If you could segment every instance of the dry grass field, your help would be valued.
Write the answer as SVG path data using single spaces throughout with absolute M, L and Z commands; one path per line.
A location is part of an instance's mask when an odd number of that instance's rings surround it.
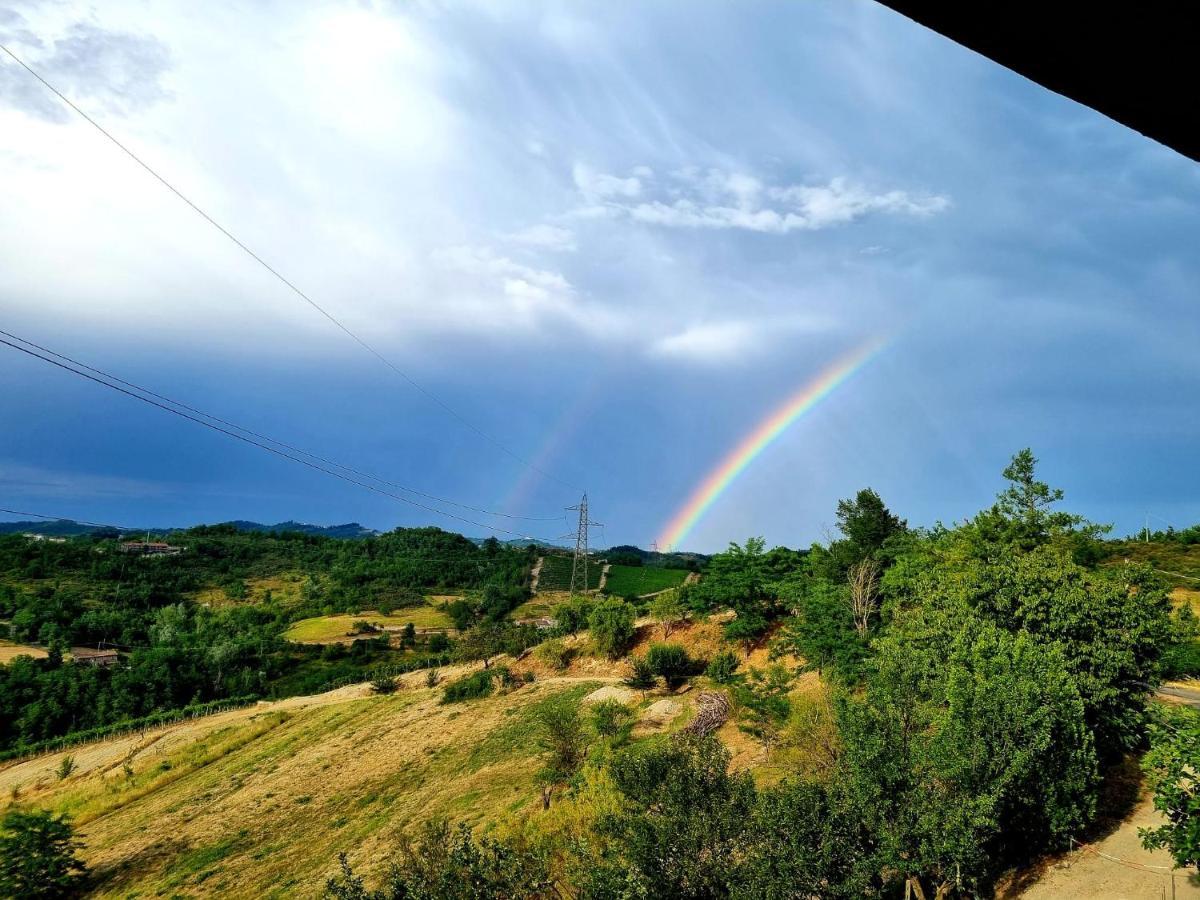
M 41 648 L 15 643 L 5 640 L 0 640 L 0 665 L 6 664 L 15 658 L 22 655 L 37 658 L 43 658 L 47 656 L 47 651 Z
M 443 611 L 430 605 L 396 610 L 392 615 L 384 615 L 370 610 L 356 615 L 336 615 L 315 617 L 301 620 L 293 624 L 284 634 L 285 639 L 300 643 L 325 643 L 348 642 L 362 636 L 370 637 L 370 634 L 355 636 L 350 634 L 355 622 L 366 621 L 381 628 L 390 629 L 402 628 L 411 621 L 416 629 L 438 629 L 453 628 L 453 623 Z
M 476 825 L 538 805 L 536 746 L 527 738 L 539 703 L 564 692 L 582 697 L 600 684 L 588 679 L 560 678 L 525 686 L 511 693 L 464 704 L 439 706 L 440 692 L 424 687 L 424 673 L 413 673 L 394 696 L 371 696 L 365 685 L 228 713 L 70 751 L 78 769 L 61 782 L 55 773 L 65 752 L 0 768 L 0 806 L 13 799 L 71 813 L 85 838 L 84 856 L 96 879 L 95 897 L 142 896 L 316 897 L 343 850 L 362 871 L 378 875 L 394 838 L 414 821 L 440 815 Z

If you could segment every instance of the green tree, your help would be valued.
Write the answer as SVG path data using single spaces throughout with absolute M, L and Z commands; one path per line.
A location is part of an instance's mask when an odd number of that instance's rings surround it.
M 416 631 L 415 624 L 410 620 L 405 626 L 402 633 L 402 644 L 407 647 L 413 647 L 416 642 Z
M 45 811 L 26 811 L 11 807 L 0 822 L 0 897 L 21 900 L 28 898 L 59 898 L 72 896 L 80 891 L 85 867 L 75 854 L 81 846 L 68 819 Z
M 823 900 L 855 900 L 872 895 L 879 873 L 874 870 L 868 835 L 863 831 L 858 810 L 846 805 L 837 788 L 795 779 L 761 793 L 749 821 L 735 868 L 730 874 L 730 896 L 736 900 L 790 900 L 794 898 L 819 898 Z
M 780 611 L 779 583 L 787 572 L 799 565 L 799 558 L 793 552 L 779 549 L 766 552 L 763 538 L 754 536 L 741 545 L 732 542 L 726 551 L 712 556 L 702 582 L 688 587 L 682 597 L 697 611 L 707 611 L 720 608 L 732 608 L 737 616 L 725 626 L 726 637 L 732 640 L 752 641 L 766 631 L 770 622 Z
M 604 849 L 599 860 L 587 859 L 587 867 L 575 874 L 583 897 L 696 898 L 727 896 L 727 881 L 741 853 L 746 822 L 755 804 L 755 790 L 749 773 L 730 774 L 728 751 L 714 738 L 683 737 L 638 743 L 616 753 L 609 770 L 623 801 L 620 812 L 602 817 L 596 828 Z
M 913 614 L 880 643 L 876 669 L 864 698 L 844 698 L 838 708 L 842 748 L 837 781 L 853 807 L 859 809 L 877 852 L 876 866 L 944 891 L 956 885 L 978 894 L 987 892 L 995 876 L 1007 866 L 1044 851 L 1065 846 L 1067 838 L 1088 822 L 1094 812 L 1097 762 L 1081 699 L 1060 648 L 1026 634 L 1013 634 L 984 621 L 923 610 Z
M 537 711 L 538 745 L 545 754 L 545 764 L 540 776 L 543 781 L 550 784 L 562 783 L 574 776 L 582 764 L 587 748 L 582 719 L 577 704 L 565 697 L 559 697 L 542 705 Z
M 657 682 L 656 674 L 645 657 L 641 656 L 631 659 L 632 672 L 623 681 L 624 685 L 644 693 L 654 688 Z
M 1200 714 L 1190 710 L 1179 709 L 1161 713 L 1159 719 L 1150 726 L 1150 749 L 1143 759 L 1143 768 L 1149 776 L 1154 793 L 1154 806 L 1168 821 L 1153 829 L 1140 829 L 1143 844 L 1150 849 L 1167 849 L 1178 866 L 1200 868 Z
M 590 598 L 583 596 L 576 596 L 554 607 L 554 615 L 558 629 L 573 636 L 579 631 L 587 628 L 590 614 L 594 603 Z
M 1030 550 L 1056 537 L 1062 537 L 1085 523 L 1083 517 L 1051 508 L 1064 497 L 1061 489 L 1051 487 L 1037 478 L 1036 469 L 1038 461 L 1028 447 L 1015 454 L 1002 474 L 1009 485 L 998 494 L 995 505 L 977 517 L 974 523 L 982 539 L 996 541 L 1015 546 L 1023 550 Z M 1087 534 L 1096 534 L 1106 529 L 1088 525 L 1083 531 Z
M 616 659 L 623 655 L 631 646 L 635 633 L 634 625 L 636 614 L 632 606 L 620 600 L 606 599 L 596 603 L 592 609 L 588 620 L 592 640 L 598 649 L 611 659 Z
M 664 638 L 668 637 L 673 629 L 686 619 L 686 610 L 675 590 L 669 589 L 652 599 L 649 610 L 650 614 L 661 626 Z
M 592 721 L 593 727 L 599 736 L 605 738 L 613 738 L 618 736 L 625 730 L 632 717 L 632 713 L 628 706 L 615 699 L 609 698 L 595 704 L 592 709 Z
M 844 549 L 840 556 L 846 556 L 848 565 L 876 555 L 890 538 L 906 530 L 906 522 L 893 514 L 874 490 L 866 488 L 859 491 L 853 500 L 845 499 L 838 501 L 836 515 L 839 529 L 844 536 Z
M 795 614 L 785 620 L 772 645 L 772 653 L 775 657 L 790 654 L 803 661 L 802 667 L 830 676 L 841 682 L 854 683 L 860 678 L 867 654 L 867 643 L 856 629 L 851 607 L 849 586 L 818 578 L 805 578 L 795 584 L 791 599 Z
M 339 858 L 341 873 L 327 881 L 325 896 L 331 900 L 513 900 L 547 900 L 558 896 L 544 856 L 536 852 L 486 837 L 475 841 L 467 824 L 453 828 L 443 821 L 424 824 L 417 842 L 405 838 L 401 840 L 397 859 L 392 863 L 381 890 L 368 891 L 362 878 L 354 873 L 343 853 Z
M 739 724 L 740 730 L 757 738 L 767 754 L 778 741 L 784 723 L 791 709 L 788 695 L 794 680 L 792 675 L 784 666 L 776 664 L 764 669 L 751 668 L 746 679 L 737 687 L 735 695 L 742 709 L 745 720 Z

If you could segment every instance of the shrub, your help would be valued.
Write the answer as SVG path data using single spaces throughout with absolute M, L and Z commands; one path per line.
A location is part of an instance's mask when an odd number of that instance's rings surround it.
M 588 627 L 589 617 L 594 605 L 593 601 L 587 597 L 579 596 L 564 602 L 554 608 L 554 617 L 558 624 L 558 628 L 565 633 L 573 635 L 579 631 Z
M 379 630 L 377 626 L 366 620 L 357 620 L 352 623 L 351 630 L 353 634 L 372 634 Z
M 373 693 L 380 694 L 390 694 L 395 692 L 398 686 L 393 677 L 378 677 L 371 682 L 371 689 Z
M 622 681 L 625 686 L 644 692 L 654 688 L 657 682 L 656 676 L 652 668 L 644 657 L 637 657 L 632 660 L 632 673 Z
M 451 682 L 444 687 L 442 703 L 445 704 L 483 697 L 490 695 L 493 690 L 493 673 L 489 670 L 481 670 Z
M 439 684 L 440 676 L 439 670 L 435 668 L 427 670 L 425 681 L 427 687 L 432 688 Z
M 64 780 L 72 774 L 77 768 L 73 755 L 65 755 L 61 761 L 56 771 L 57 776 L 59 780 Z
M 735 673 L 740 663 L 738 656 L 733 651 L 725 650 L 717 654 L 709 663 L 705 670 L 705 675 L 717 683 L 728 684 L 734 680 Z
M 608 599 L 596 603 L 589 616 L 589 624 L 592 638 L 599 650 L 611 659 L 616 659 L 623 655 L 632 643 L 635 633 L 634 625 L 635 609 L 624 601 Z
M 538 646 L 535 652 L 536 657 L 545 664 L 559 671 L 565 670 L 570 663 L 573 652 L 561 639 L 551 639 Z
M 678 687 L 691 673 L 694 663 L 683 646 L 673 643 L 653 643 L 646 654 L 646 662 L 655 675 L 662 676 L 668 688 Z
M 439 632 L 430 636 L 428 643 L 428 649 L 430 653 L 435 654 L 445 653 L 449 649 L 450 645 L 448 637 L 444 634 Z
M 80 877 L 86 868 L 75 855 L 80 846 L 68 819 L 43 811 L 28 812 L 11 808 L 0 822 L 0 896 L 15 898 L 59 898 L 74 895 L 80 886 Z
M 592 724 L 598 735 L 602 737 L 611 738 L 620 734 L 632 717 L 632 711 L 623 703 L 614 699 L 606 699 L 596 704 L 592 710 Z

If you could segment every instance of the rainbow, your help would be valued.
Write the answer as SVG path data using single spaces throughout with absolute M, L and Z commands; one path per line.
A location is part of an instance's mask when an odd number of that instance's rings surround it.
M 879 337 L 866 342 L 832 363 L 760 422 L 705 478 L 664 527 L 657 541 L 658 545 L 665 548 L 677 548 L 711 506 L 766 448 L 787 430 L 790 425 L 815 406 L 866 365 L 884 348 L 887 342 Z

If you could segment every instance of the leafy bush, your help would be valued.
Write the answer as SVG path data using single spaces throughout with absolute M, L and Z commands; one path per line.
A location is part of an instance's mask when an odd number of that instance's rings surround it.
M 662 677 L 668 688 L 675 688 L 691 674 L 694 664 L 683 646 L 673 643 L 653 643 L 646 654 L 646 662 L 654 674 Z
M 447 652 L 450 647 L 450 643 L 449 638 L 444 634 L 439 632 L 431 635 L 428 642 L 428 652 L 435 654 L 439 654 Z
M 592 639 L 598 649 L 612 660 L 623 655 L 632 643 L 635 633 L 635 609 L 624 601 L 608 599 L 596 603 L 588 619 Z
M 432 688 L 439 684 L 440 676 L 439 670 L 435 668 L 427 670 L 425 681 L 427 687 Z
M 632 669 L 631 674 L 622 680 L 623 685 L 644 692 L 654 688 L 657 682 L 656 674 L 645 657 L 636 657 L 631 661 Z
M 1167 849 L 1178 866 L 1200 866 L 1200 830 L 1196 827 L 1200 818 L 1200 713 L 1190 710 L 1179 709 L 1162 713 L 1158 722 L 1151 726 L 1151 748 L 1142 761 L 1144 769 L 1150 777 L 1154 790 L 1154 806 L 1167 819 L 1166 823 L 1153 829 L 1140 829 L 1143 844 L 1149 849 Z
M 69 754 L 62 758 L 58 767 L 57 766 L 56 774 L 59 780 L 64 780 L 72 774 L 77 767 L 73 756 Z
M 443 689 L 442 703 L 446 704 L 484 697 L 490 695 L 493 691 L 493 671 L 484 669 L 460 678 L 446 685 Z
M 595 730 L 601 737 L 611 738 L 620 735 L 632 718 L 632 711 L 623 703 L 614 699 L 606 699 L 595 704 L 592 709 L 592 723 Z
M 729 684 L 734 680 L 736 671 L 741 663 L 737 654 L 730 650 L 723 650 L 713 657 L 707 666 L 704 673 L 707 677 L 720 684 Z
M 562 639 L 551 639 L 538 646 L 534 652 L 536 657 L 545 664 L 559 671 L 565 670 L 569 666 L 573 653 L 573 649 L 568 647 Z
M 380 694 L 390 694 L 395 692 L 398 686 L 394 678 L 390 677 L 378 677 L 371 682 L 371 689 L 373 693 Z

